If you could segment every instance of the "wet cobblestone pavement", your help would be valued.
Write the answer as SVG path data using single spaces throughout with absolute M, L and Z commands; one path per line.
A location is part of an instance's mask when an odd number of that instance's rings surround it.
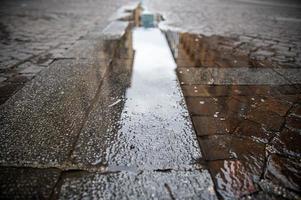
M 142 12 L 137 3 L 125 0 L 116 2 L 99 0 L 79 1 L 75 0 L 49 1 L 22 1 L 15 0 L 1 2 L 0 11 L 0 132 L 0 199 L 252 199 L 300 199 L 301 115 L 300 26 L 301 28 L 300 2 L 293 0 L 284 1 L 230 0 L 190 0 L 145 0 L 144 5 L 161 21 L 158 28 L 132 28 L 140 23 L 139 16 Z

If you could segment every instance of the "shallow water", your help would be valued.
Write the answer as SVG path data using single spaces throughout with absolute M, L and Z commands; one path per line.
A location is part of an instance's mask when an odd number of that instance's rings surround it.
M 125 102 L 119 123 L 120 127 L 114 144 L 107 149 L 108 161 L 109 167 L 113 168 L 117 167 L 144 168 L 154 169 L 163 168 L 170 168 L 176 166 L 188 165 L 194 162 L 202 156 L 198 148 L 197 142 L 178 82 L 175 71 L 176 65 L 170 50 L 164 34 L 157 28 L 146 29 L 142 28 L 135 28 L 133 31 L 133 44 L 135 51 L 133 70 L 131 85 L 126 92 Z

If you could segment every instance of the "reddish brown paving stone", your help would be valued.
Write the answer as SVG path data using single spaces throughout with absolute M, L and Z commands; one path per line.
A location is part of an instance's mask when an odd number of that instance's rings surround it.
M 237 199 L 245 195 L 250 194 L 257 191 L 251 175 L 246 168 L 243 163 L 239 160 L 226 160 L 222 161 L 213 161 L 209 163 L 209 168 L 215 183 L 216 189 L 219 194 L 225 199 Z
M 216 97 L 223 96 L 227 96 L 231 95 L 229 86 L 215 86 L 197 85 L 183 85 L 182 88 L 184 96 L 190 96 L 209 97 Z
M 186 101 L 190 114 L 195 115 L 208 115 L 212 116 L 217 112 L 221 112 L 221 109 L 217 102 L 212 98 L 201 98 L 203 97 L 197 98 L 193 98 L 190 97 L 186 98 Z
M 284 187 L 300 192 L 301 188 L 300 189 L 301 183 L 301 165 L 299 160 L 290 158 L 281 157 L 275 154 L 274 154 L 269 157 L 267 165 L 266 173 L 265 174 L 265 178 L 272 181 L 273 183 L 282 185 Z
M 296 132 L 290 130 L 285 128 L 280 134 L 279 136 L 274 138 L 271 143 L 271 144 L 275 150 L 276 149 L 279 153 L 297 157 L 301 158 L 301 137 L 300 133 Z
M 191 85 L 196 84 L 194 85 L 203 84 L 207 84 L 212 81 L 212 77 L 211 73 L 212 73 L 210 69 L 202 69 L 193 67 L 191 68 L 178 68 L 176 69 L 178 77 L 180 81 L 181 85 Z
M 193 118 L 192 116 L 193 123 L 196 130 L 198 136 L 202 136 L 220 134 L 225 134 L 233 132 L 234 128 L 235 129 L 239 122 L 239 119 L 235 118 L 227 118 L 221 117 L 217 118 L 211 117 L 206 117 L 194 116 Z
M 259 109 L 253 109 L 248 113 L 247 118 L 248 119 L 255 122 L 262 124 L 267 130 L 275 131 L 279 131 L 282 126 L 284 122 L 284 118 L 273 112 Z
M 244 101 L 240 101 L 236 98 L 229 98 L 227 102 L 227 106 L 228 110 L 232 110 L 230 111 L 239 113 L 244 116 L 247 114 L 250 109 L 252 104 L 248 102 Z
M 267 99 L 263 99 L 258 105 L 258 107 L 262 110 L 268 110 L 276 113 L 281 116 L 285 116 L 287 113 L 291 106 L 291 104 L 287 102 L 279 100 L 272 98 L 265 98 Z
M 233 152 L 230 151 L 231 141 L 232 137 L 227 135 L 216 135 L 209 138 L 198 138 L 200 145 L 201 148 L 204 153 L 204 156 L 206 160 L 217 160 L 228 159 L 237 158 L 237 155 Z
M 289 115 L 286 119 L 286 127 L 290 129 L 300 131 L 301 129 L 301 118 L 297 116 L 293 115 Z
M 245 138 L 240 138 L 229 135 L 215 135 L 205 138 L 198 138 L 201 148 L 204 154 L 206 160 L 216 160 L 227 159 L 240 158 L 254 162 L 257 159 L 264 160 L 265 154 L 265 145 L 249 139 Z
M 263 95 L 265 96 L 270 94 L 271 92 L 271 88 L 268 86 L 260 86 L 262 85 L 256 86 L 249 86 L 237 85 L 233 85 L 232 87 L 231 85 L 232 94 L 234 94 L 242 96 L 250 96 L 259 95 Z
M 236 134 L 249 137 L 252 138 L 257 139 L 265 143 L 266 143 L 273 137 L 272 133 L 268 132 L 269 131 L 264 130 L 260 124 L 248 120 L 244 120 L 238 127 L 235 131 L 234 134 Z

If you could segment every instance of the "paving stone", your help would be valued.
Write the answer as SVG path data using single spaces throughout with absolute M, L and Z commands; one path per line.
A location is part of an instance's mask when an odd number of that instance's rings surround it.
M 235 129 L 239 122 L 240 121 L 236 118 L 231 117 L 227 118 L 223 117 L 218 118 L 210 117 L 204 117 L 194 116 L 192 118 L 195 130 L 196 130 L 198 136 L 202 136 L 220 134 L 225 134 L 232 133 L 234 129 Z
M 0 87 L 0 95 L 3 97 L 8 97 L 15 93 L 16 91 L 22 87 L 22 84 L 12 84 L 6 83 L 5 85 L 1 86 Z
M 292 95 L 299 94 L 301 93 L 301 89 L 300 85 L 280 85 L 278 86 L 273 86 L 273 90 L 276 91 L 278 91 L 276 92 L 284 95 Z
M 35 79 L 24 87 L 7 101 L 5 107 L 1 107 L 0 122 L 1 126 L 0 130 L 1 134 L 0 139 L 1 143 L 0 160 L 1 164 L 20 165 L 37 165 L 56 166 L 61 164 L 68 159 L 70 152 L 73 147 L 73 143 L 78 134 L 76 130 L 79 130 L 86 111 L 95 95 L 106 65 L 97 65 L 80 61 L 61 60 L 56 62 L 50 67 L 41 72 Z
M 211 70 L 212 76 L 214 80 L 214 84 L 219 85 L 264 85 L 268 84 L 271 85 L 275 85 L 288 84 L 288 82 L 275 72 L 271 69 L 263 68 L 211 68 Z
M 292 108 L 290 112 L 290 115 L 294 115 L 300 117 L 301 117 L 301 105 L 299 104 L 295 104 Z
M 207 97 L 226 96 L 227 96 L 231 95 L 230 88 L 232 87 L 226 86 L 215 86 L 197 85 L 183 85 L 182 88 L 184 96 L 192 96 Z
M 282 185 L 283 187 L 287 188 L 300 192 L 300 182 L 301 178 L 300 169 L 300 163 L 298 159 L 287 158 L 278 156 L 276 155 L 271 155 L 268 160 L 266 172 L 265 174 L 265 178 L 272 181 L 273 183 Z
M 214 189 L 213 183 L 207 170 L 177 171 L 172 170 L 167 172 L 143 171 L 139 173 L 131 172 L 123 172 L 107 174 L 93 173 L 80 176 L 82 177 L 68 178 L 64 179 L 59 196 L 60 199 L 68 199 L 72 198 L 79 199 L 85 198 L 104 199 L 217 199 Z
M 261 196 L 262 198 L 263 199 L 271 199 L 269 198 L 276 199 L 296 199 L 294 200 L 300 199 L 300 195 L 299 195 L 295 192 L 279 185 L 277 185 L 266 179 L 262 179 L 258 184 L 263 191 L 258 193 L 261 195 L 257 195 L 251 196 L 257 198 L 255 199 L 260 199 Z
M 228 135 L 214 135 L 216 136 L 211 136 L 207 138 L 198 138 L 201 148 L 205 155 L 206 160 L 217 160 L 226 159 L 239 158 L 248 160 L 254 162 L 257 160 L 262 161 L 265 156 L 265 146 L 262 144 L 255 141 L 249 139 L 239 138 L 234 136 Z
M 248 120 L 244 120 L 243 122 L 239 124 L 238 128 L 235 130 L 234 134 L 238 134 L 239 135 L 248 137 L 261 141 L 267 144 L 274 135 L 273 133 L 267 131 L 259 124 Z
M 256 192 L 257 190 L 252 178 L 252 173 L 246 169 L 245 164 L 239 160 L 227 160 L 223 161 L 214 161 L 209 163 L 209 167 L 216 187 L 217 192 L 221 195 L 223 199 L 238 199 L 243 196 L 249 194 Z
M 285 155 L 294 156 L 300 158 L 301 156 L 301 146 L 300 148 L 301 137 L 299 132 L 293 131 L 286 128 L 281 131 L 280 135 L 274 138 L 271 144 L 276 150 L 278 152 Z
M 281 196 L 266 192 L 260 191 L 259 192 L 249 195 L 247 195 L 241 198 L 241 200 L 250 200 L 248 199 L 257 200 L 261 200 L 265 199 L 272 200 L 283 200 L 287 199 L 285 197 L 281 197 Z
M 289 68 L 275 68 L 275 72 L 276 71 L 286 78 L 291 84 L 300 84 L 301 82 L 301 69 L 299 68 L 293 68 L 295 69 Z
M 22 73 L 28 73 L 35 74 L 41 71 L 43 68 L 36 66 L 31 66 L 19 72 Z
M 60 176 L 60 171 L 55 169 L 44 169 L 24 168 L 4 167 L 0 167 L 0 198 L 3 199 L 49 199 L 51 196 L 54 187 Z
M 288 117 L 287 115 L 286 122 L 285 126 L 289 128 L 290 129 L 295 130 L 300 132 L 301 130 L 301 117 L 300 117 L 293 115 L 289 115 Z
M 204 98 L 200 97 L 196 98 L 188 98 L 190 97 L 186 98 L 186 102 L 188 107 L 189 112 L 193 115 L 207 115 L 212 116 L 217 112 L 221 112 L 221 108 L 216 101 L 212 98 Z
M 8 79 L 5 77 L 0 77 L 0 83 L 4 82 L 4 81 Z
M 262 110 L 258 109 L 253 109 L 248 113 L 247 118 L 252 121 L 262 124 L 262 126 L 268 130 L 275 131 L 279 131 L 281 127 L 282 127 L 284 122 L 284 118 L 275 113 L 271 111 Z
M 285 116 L 290 108 L 291 106 L 292 105 L 286 102 L 280 100 L 282 99 L 264 98 L 258 105 L 258 107 L 262 110 L 268 110 L 276 113 L 281 116 Z
M 203 68 L 177 68 L 177 72 L 181 85 L 186 84 L 190 85 L 194 84 L 195 85 L 200 84 L 202 85 L 213 84 L 213 80 L 211 74 L 211 69 Z

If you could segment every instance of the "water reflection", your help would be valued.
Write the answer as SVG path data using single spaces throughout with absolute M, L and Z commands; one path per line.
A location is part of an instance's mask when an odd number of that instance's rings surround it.
M 133 32 L 133 42 L 135 54 L 131 86 L 126 92 L 126 100 L 119 124 L 120 126 L 115 142 L 107 151 L 109 165 L 112 169 L 117 166 L 124 166 L 140 168 L 168 168 L 180 165 L 186 165 L 195 161 L 200 155 L 185 105 L 179 88 L 175 71 L 176 66 L 164 35 L 159 29 L 153 28 L 149 29 L 137 28 Z

